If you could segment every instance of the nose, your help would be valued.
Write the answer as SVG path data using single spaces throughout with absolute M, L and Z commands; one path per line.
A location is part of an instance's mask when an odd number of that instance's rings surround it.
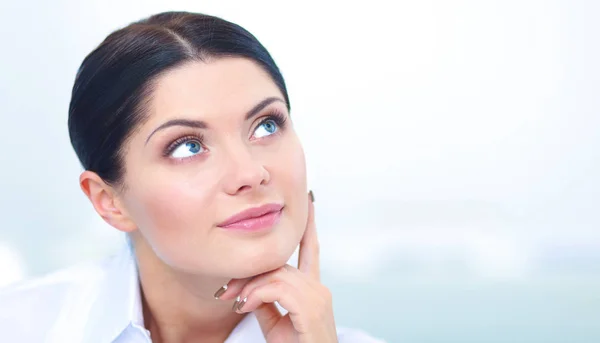
M 236 148 L 234 152 L 233 148 L 229 150 L 227 159 L 226 170 L 224 181 L 224 186 L 226 194 L 234 195 L 256 190 L 265 185 L 270 181 L 270 174 L 260 159 L 256 158 L 248 148 Z

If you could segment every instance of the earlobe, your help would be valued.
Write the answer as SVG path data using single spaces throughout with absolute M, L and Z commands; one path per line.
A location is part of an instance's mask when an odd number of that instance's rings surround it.
M 104 182 L 95 172 L 85 171 L 80 175 L 80 187 L 89 200 L 96 211 L 108 224 L 123 232 L 130 232 L 135 230 L 136 226 L 129 217 L 121 204 L 113 187 Z

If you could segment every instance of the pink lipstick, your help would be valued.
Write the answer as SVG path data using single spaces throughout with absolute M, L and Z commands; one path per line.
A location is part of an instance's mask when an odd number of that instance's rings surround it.
M 263 206 L 247 209 L 231 217 L 216 226 L 226 229 L 249 231 L 258 231 L 268 229 L 274 226 L 279 221 L 283 209 L 283 205 L 277 204 L 268 204 Z

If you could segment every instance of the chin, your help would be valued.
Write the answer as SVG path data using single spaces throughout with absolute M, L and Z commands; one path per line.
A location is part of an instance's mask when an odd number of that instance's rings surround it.
M 224 270 L 234 278 L 244 278 L 254 276 L 274 270 L 284 266 L 288 263 L 298 247 L 302 233 L 291 229 L 296 226 L 286 219 L 278 228 L 265 236 L 258 238 L 244 241 L 242 244 L 236 244 L 236 251 L 229 254 L 230 258 L 229 262 Z
M 260 254 L 249 254 L 240 258 L 232 271 L 231 276 L 235 278 L 244 278 L 251 277 L 274 270 L 283 266 L 287 263 L 295 251 L 295 247 L 291 247 L 288 251 L 283 251 L 276 249 L 261 252 Z

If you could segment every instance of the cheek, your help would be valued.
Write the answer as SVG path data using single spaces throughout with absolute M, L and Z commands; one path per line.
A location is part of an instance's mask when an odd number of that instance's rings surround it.
M 137 186 L 133 190 L 131 197 L 134 201 L 130 206 L 133 210 L 131 214 L 137 224 L 140 231 L 156 253 L 168 260 L 167 256 L 174 256 L 170 250 L 181 249 L 185 245 L 202 237 L 214 223 L 213 212 L 210 199 L 210 186 L 205 184 L 200 187 L 192 182 L 184 182 L 179 178 L 168 177 L 167 175 L 153 175 L 145 180 L 137 180 Z M 157 183 L 156 180 L 178 180 L 167 183 Z
M 298 139 L 294 136 L 286 146 L 286 148 L 280 150 L 276 159 L 271 167 L 276 178 L 281 178 L 280 182 L 285 182 L 283 186 L 289 191 L 298 192 L 306 192 L 306 165 L 304 152 Z
M 288 149 L 283 149 L 280 153 L 281 158 L 271 167 L 273 168 L 272 175 L 275 186 L 283 194 L 291 222 L 290 224 L 297 228 L 294 232 L 296 237 L 303 232 L 306 222 L 308 208 L 307 197 L 306 165 L 304 152 L 298 140 L 294 139 L 294 144 L 289 144 Z
M 260 148 L 254 157 L 269 171 L 271 178 L 268 188 L 268 193 L 282 198 L 286 205 L 286 214 L 280 228 L 274 234 L 251 241 L 244 240 L 242 244 L 236 239 L 212 229 L 216 223 L 229 213 L 228 203 L 222 201 L 223 183 L 231 181 L 222 175 L 228 175 L 225 164 L 204 165 L 200 172 L 196 165 L 173 167 L 153 166 L 132 174 L 137 176 L 127 181 L 131 187 L 127 207 L 146 243 L 163 262 L 178 269 L 194 272 L 221 273 L 236 275 L 253 275 L 284 264 L 296 248 L 304 232 L 308 211 L 305 156 L 301 145 L 295 134 L 291 134 L 270 152 Z M 234 199 L 236 208 L 239 209 L 239 200 Z

